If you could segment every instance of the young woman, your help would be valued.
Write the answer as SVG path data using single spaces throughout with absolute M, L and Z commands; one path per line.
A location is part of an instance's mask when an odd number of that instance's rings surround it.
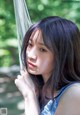
M 24 97 L 25 105 L 25 115 L 80 115 L 80 34 L 79 30 L 76 25 L 72 21 L 56 16 L 52 16 L 43 19 L 38 22 L 30 27 L 24 38 L 23 42 L 21 55 L 22 57 L 22 61 L 24 66 L 24 70 L 21 70 L 21 75 L 18 75 L 17 80 L 16 78 L 15 83 Z

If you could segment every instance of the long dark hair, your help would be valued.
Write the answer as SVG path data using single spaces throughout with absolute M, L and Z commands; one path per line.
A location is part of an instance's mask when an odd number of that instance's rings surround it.
M 41 88 L 42 92 L 41 96 L 42 102 L 43 104 L 45 99 L 48 89 L 52 95 L 52 99 L 53 98 L 55 97 L 53 95 L 55 90 L 58 90 L 64 86 L 72 82 L 76 81 L 80 81 L 80 33 L 78 27 L 77 28 L 76 24 L 69 20 L 56 16 L 53 16 L 45 18 L 34 24 L 30 27 L 25 36 L 23 42 L 21 54 L 23 63 L 27 70 L 26 59 L 26 50 L 28 43 L 30 37 L 32 33 L 35 29 L 40 29 L 42 33 L 44 44 L 51 50 L 54 55 L 55 60 L 54 61 L 54 70 L 52 74 L 48 80 L 44 85 L 44 83 L 41 77 L 42 76 L 36 77 L 33 75 L 30 74 L 31 78 L 33 76 L 33 78 L 37 86 Z

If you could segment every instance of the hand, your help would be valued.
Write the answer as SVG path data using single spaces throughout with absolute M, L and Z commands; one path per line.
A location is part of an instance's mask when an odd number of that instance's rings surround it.
M 25 105 L 25 115 L 39 115 L 40 111 L 39 105 L 35 90 L 35 85 L 32 80 L 29 76 L 28 72 L 26 71 L 22 71 L 21 69 L 21 75 L 18 75 L 16 80 L 15 78 L 15 83 L 18 88 L 23 96 L 24 97 Z
M 22 70 L 20 71 L 21 75 L 18 75 L 16 80 L 15 78 L 15 83 L 18 88 L 22 94 L 24 98 L 27 98 L 33 95 L 36 95 L 35 90 L 35 86 L 27 71 L 24 71 Z

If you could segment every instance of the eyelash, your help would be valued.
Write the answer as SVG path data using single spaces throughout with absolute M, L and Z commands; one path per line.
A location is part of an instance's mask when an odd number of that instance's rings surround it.
M 48 52 L 43 48 L 39 48 L 40 51 L 43 52 Z

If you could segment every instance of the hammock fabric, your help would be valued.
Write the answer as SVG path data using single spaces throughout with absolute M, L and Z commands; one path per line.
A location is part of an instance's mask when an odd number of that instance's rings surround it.
M 26 3 L 26 1 L 24 0 L 13 0 L 14 5 L 14 9 L 16 22 L 17 31 L 18 45 L 19 55 L 20 69 L 23 69 L 23 65 L 22 65 L 20 53 L 21 53 L 21 47 L 24 36 L 26 32 L 31 25 L 32 24 L 31 21 L 28 10 Z

